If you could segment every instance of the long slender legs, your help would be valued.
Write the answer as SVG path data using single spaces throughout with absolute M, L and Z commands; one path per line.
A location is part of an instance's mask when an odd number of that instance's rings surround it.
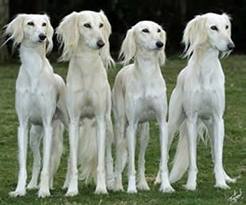
M 198 169 L 197 171 L 197 162 L 196 164 L 197 158 L 197 116 L 192 116 L 194 117 L 189 117 L 186 121 L 188 142 L 189 146 L 189 163 L 190 161 L 189 167 L 187 183 L 186 182 L 185 188 L 189 190 L 195 190 L 196 188 L 197 183 L 196 182 Z
M 106 132 L 106 128 L 105 117 L 100 115 L 101 116 L 96 116 L 97 130 L 97 146 L 98 154 L 97 159 L 98 157 L 97 163 L 98 161 L 97 168 L 97 182 L 95 194 L 105 194 L 107 193 L 105 175 L 105 146 Z
M 33 164 L 32 173 L 32 177 L 27 187 L 29 189 L 37 189 L 38 187 L 38 180 L 41 167 L 41 162 L 40 147 L 40 143 L 43 136 L 43 128 L 40 126 L 36 126 L 32 125 L 30 131 L 30 147 L 33 153 Z
M 139 124 L 140 132 L 140 148 L 138 162 L 138 173 L 137 188 L 140 190 L 150 190 L 150 189 L 146 180 L 145 175 L 145 153 L 148 145 L 149 139 L 149 123 L 147 122 L 140 125 Z
M 27 174 L 26 167 L 27 149 L 27 135 L 28 125 L 27 121 L 19 120 L 20 124 L 18 128 L 18 142 L 19 156 L 18 154 L 19 162 L 19 170 L 17 187 L 16 187 L 15 191 L 9 193 L 11 197 L 12 196 L 15 197 L 20 196 L 24 196 L 26 193 L 26 187 L 25 189 L 26 184 Z

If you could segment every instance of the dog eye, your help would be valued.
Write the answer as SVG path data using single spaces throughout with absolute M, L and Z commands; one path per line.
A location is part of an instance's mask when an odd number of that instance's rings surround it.
M 43 27 L 47 25 L 45 22 L 42 24 Z
M 101 24 L 100 22 L 99 28 L 102 28 L 103 26 L 102 22 Z
M 83 25 L 85 26 L 83 27 L 90 28 L 91 28 L 91 25 L 88 23 L 87 23 Z
M 28 22 L 27 25 L 32 26 L 34 26 L 34 23 L 32 22 Z
M 211 26 L 210 29 L 213 30 L 218 31 L 218 30 L 217 26 Z
M 149 33 L 149 30 L 146 28 L 142 30 L 142 32 L 147 33 Z
M 227 24 L 225 28 L 227 30 L 229 27 Z
M 160 30 L 159 28 L 157 31 L 158 33 L 162 31 Z

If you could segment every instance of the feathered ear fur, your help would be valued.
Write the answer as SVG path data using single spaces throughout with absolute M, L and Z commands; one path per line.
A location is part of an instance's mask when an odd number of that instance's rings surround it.
M 226 19 L 227 23 L 229 26 L 229 30 L 228 30 L 230 37 L 231 35 L 231 20 L 232 20 L 231 16 L 225 13 L 223 13 L 222 16 Z M 220 56 L 222 58 L 227 56 L 230 55 L 231 51 L 230 49 L 230 51 L 222 52 Z
M 125 38 L 122 44 L 119 56 L 120 59 L 122 59 L 122 63 L 125 65 L 127 64 L 135 57 L 136 53 L 136 44 L 134 34 L 134 29 L 132 26 L 132 28 L 128 30 Z
M 189 58 L 194 50 L 194 48 L 199 46 L 206 42 L 208 37 L 206 29 L 206 18 L 200 15 L 199 15 L 195 17 L 195 18 L 188 22 L 188 23 L 184 31 L 183 38 L 182 42 L 185 44 L 184 56 Z
M 100 16 L 103 22 L 103 31 L 102 29 L 104 41 L 105 43 L 104 47 L 100 50 L 100 55 L 104 64 L 105 68 L 109 68 L 110 66 L 110 65 L 114 64 L 114 60 L 112 58 L 110 54 L 110 48 L 109 39 L 111 32 L 111 26 L 108 20 L 108 19 L 102 10 L 99 13 Z
M 13 40 L 13 48 L 14 48 L 19 44 L 21 43 L 24 37 L 24 33 L 23 28 L 24 20 L 26 16 L 26 14 L 18 14 L 10 23 L 5 26 L 5 36 L 10 35 L 8 39 L 4 42 L 4 44 L 8 42 L 9 40 Z
M 47 34 L 46 32 L 47 36 L 47 44 L 46 49 L 47 53 L 51 52 L 51 51 L 53 47 L 53 42 L 52 38 L 54 33 L 54 30 L 50 22 L 50 20 L 49 16 L 45 14 L 46 15 L 44 15 L 47 21 Z
M 159 54 L 159 62 L 161 66 L 165 64 L 166 58 L 165 52 L 166 38 L 166 33 L 162 28 L 161 31 L 161 39 L 164 45 L 160 53 Z
M 63 50 L 60 60 L 64 61 L 68 61 L 71 58 L 72 54 L 77 47 L 78 46 L 79 38 L 79 24 L 78 26 L 79 13 L 75 12 L 72 12 L 72 13 L 66 16 L 59 25 L 56 31 L 57 35 L 58 42 L 62 43 L 61 44 L 61 48 L 63 45 Z

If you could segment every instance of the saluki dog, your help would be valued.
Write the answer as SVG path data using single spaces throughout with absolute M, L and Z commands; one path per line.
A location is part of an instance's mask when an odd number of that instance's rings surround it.
M 179 142 L 174 160 L 174 164 L 170 174 L 170 181 L 173 183 L 180 179 L 188 168 L 188 178 L 185 187 L 189 190 L 195 190 L 197 185 L 197 143 L 197 136 L 202 135 L 206 129 L 212 140 L 212 153 L 214 164 L 214 170 L 216 182 L 215 186 L 224 189 L 229 188 L 226 182 L 234 182 L 235 180 L 230 178 L 224 171 L 222 157 L 223 159 L 224 123 L 223 116 L 225 105 L 224 74 L 219 60 L 219 56 L 228 55 L 234 47 L 234 43 L 231 39 L 231 27 L 230 18 L 225 14 L 220 15 L 213 13 L 206 14 L 197 16 L 188 23 L 183 34 L 183 42 L 185 46 L 185 56 L 189 58 L 188 64 L 180 73 L 177 79 L 177 84 L 171 95 L 169 106 L 169 117 L 168 124 L 170 144 L 176 131 L 179 131 Z
M 77 168 L 79 151 L 81 146 L 87 146 L 87 143 L 82 141 L 79 145 L 80 133 L 79 128 L 85 123 L 91 123 L 85 118 L 91 118 L 95 120 L 96 132 L 96 138 L 88 134 L 87 136 L 96 146 L 97 161 L 96 159 L 96 189 L 95 193 L 107 193 L 106 181 L 105 164 L 105 141 L 108 145 L 108 138 L 113 138 L 112 134 L 111 109 L 111 90 L 108 82 L 106 68 L 108 68 L 113 61 L 110 55 L 109 44 L 109 37 L 111 33 L 111 26 L 107 18 L 103 12 L 82 11 L 80 12 L 73 12 L 64 18 L 57 29 L 58 39 L 63 47 L 63 52 L 61 58 L 64 61 L 69 61 L 69 67 L 67 76 L 66 95 L 66 102 L 69 118 L 69 135 L 70 151 L 68 171 L 64 187 L 68 188 L 66 196 L 73 196 L 78 194 L 78 170 Z M 86 153 L 86 156 L 93 154 L 95 150 L 91 149 L 87 149 L 89 153 Z M 87 169 L 88 164 L 84 164 L 85 168 Z M 87 129 L 93 129 L 93 125 L 92 127 Z M 114 170 L 111 170 L 112 175 Z M 111 163 L 111 169 L 113 169 Z
M 136 131 L 139 123 L 141 123 L 141 131 L 139 165 L 139 169 L 138 188 L 142 190 L 148 190 L 149 188 L 145 178 L 144 163 L 144 156 L 148 141 L 149 123 L 148 121 L 155 118 L 159 122 L 160 134 L 161 162 L 160 161 L 161 179 L 161 184 L 160 191 L 165 192 L 173 192 L 174 190 L 169 183 L 167 162 L 168 158 L 167 154 L 168 136 L 167 123 L 166 119 L 167 111 L 166 85 L 161 72 L 160 65 L 164 65 L 165 61 L 165 52 L 166 34 L 159 24 L 149 21 L 141 21 L 128 30 L 127 34 L 122 44 L 120 55 L 123 59 L 124 65 L 129 64 L 132 59 L 133 63 L 122 68 L 116 77 L 112 93 L 113 105 L 113 110 L 115 121 L 116 155 L 115 176 L 115 190 L 123 190 L 122 181 L 122 172 L 124 164 L 125 150 L 125 144 L 127 144 L 128 152 L 128 193 L 137 193 L 135 174 L 135 159 Z M 125 141 L 125 136 L 127 139 L 127 143 Z
M 52 42 L 53 30 L 47 15 L 36 15 L 20 14 L 6 26 L 6 34 L 11 35 L 7 40 L 13 39 L 13 46 L 20 44 L 20 53 L 21 65 L 16 83 L 16 107 L 19 123 L 18 131 L 19 167 L 18 183 L 15 191 L 9 193 L 12 196 L 23 196 L 26 192 L 26 185 L 27 173 L 26 169 L 27 149 L 27 140 L 29 123 L 31 124 L 30 135 L 30 142 L 34 157 L 32 178 L 28 186 L 29 189 L 36 188 L 40 169 L 40 159 L 39 146 L 41 138 L 43 137 L 43 164 L 40 179 L 38 197 L 45 197 L 50 195 L 49 189 L 53 183 L 53 176 L 58 167 L 62 150 L 62 143 L 63 125 L 59 119 L 60 111 L 58 101 L 65 88 L 65 84 L 62 78 L 54 73 L 52 68 L 46 56 L 47 52 L 51 51 L 53 44 Z

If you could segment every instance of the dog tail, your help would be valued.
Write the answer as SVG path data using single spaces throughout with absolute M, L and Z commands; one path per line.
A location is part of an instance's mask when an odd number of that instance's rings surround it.
M 63 123 L 59 120 L 55 120 L 53 128 L 53 135 L 52 146 L 51 163 L 51 175 L 54 176 L 57 171 L 59 167 L 61 158 L 63 151 L 63 141 L 64 127 Z
M 170 181 L 171 183 L 175 183 L 176 181 L 180 180 L 188 168 L 189 166 L 189 148 L 187 132 L 185 124 L 187 122 L 184 122 L 181 126 L 179 132 L 179 139 L 176 152 L 174 158 L 173 165 L 172 169 L 170 173 Z M 207 140 L 205 139 L 208 139 L 208 134 L 206 126 L 201 122 L 199 122 L 198 129 L 198 138 L 202 140 L 205 144 Z
M 79 163 L 79 179 L 84 181 L 87 183 L 92 182 L 92 181 L 96 182 L 97 159 L 97 150 L 96 129 L 96 123 L 94 119 L 85 119 L 80 127 L 79 146 L 78 165 Z
M 185 128 L 184 121 L 183 125 L 181 125 L 179 132 L 179 139 L 176 152 L 174 158 L 173 165 L 172 169 L 170 173 L 170 181 L 171 183 L 175 183 L 177 181 L 182 178 L 182 177 L 186 171 L 189 165 L 188 144 L 187 134 Z

